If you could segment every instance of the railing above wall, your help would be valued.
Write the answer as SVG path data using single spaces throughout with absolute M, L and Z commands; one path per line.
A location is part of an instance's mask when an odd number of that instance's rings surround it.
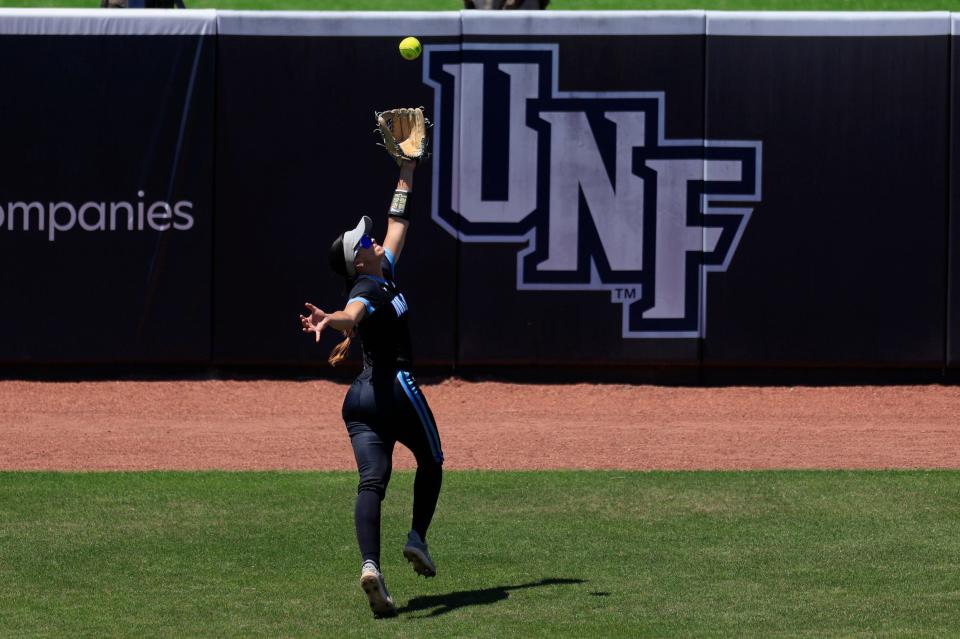
M 96 35 L 123 36 L 132 35 L 155 36 L 190 35 L 216 35 L 216 12 L 212 10 L 198 10 L 176 11 L 156 9 L 128 10 L 90 9 L 0 9 L 0 35 Z
M 691 33 L 698 23 L 713 22 L 706 32 L 710 35 L 801 36 L 929 36 L 956 33 L 955 27 L 960 15 L 944 11 L 916 12 L 736 12 L 692 10 L 686 11 L 601 11 L 489 12 L 485 11 L 407 12 L 358 11 L 352 12 L 189 10 L 141 9 L 137 10 L 0 8 L 0 35 L 203 35 L 212 34 L 364 37 L 406 32 L 420 36 L 450 35 L 450 25 L 459 22 L 456 33 L 466 35 L 579 35 L 589 33 L 615 35 L 665 35 Z

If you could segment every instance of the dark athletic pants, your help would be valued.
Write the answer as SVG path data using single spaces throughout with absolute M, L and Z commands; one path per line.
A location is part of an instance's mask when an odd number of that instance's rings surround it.
M 434 418 L 424 396 L 410 373 L 405 371 L 383 371 L 366 368 L 352 384 L 345 398 L 342 412 L 356 458 L 360 479 L 355 509 L 356 533 L 363 561 L 372 560 L 380 564 L 380 517 L 381 506 L 391 474 L 394 444 L 399 442 L 411 450 L 417 462 L 414 490 L 412 528 L 424 539 L 433 516 L 441 487 L 443 456 Z

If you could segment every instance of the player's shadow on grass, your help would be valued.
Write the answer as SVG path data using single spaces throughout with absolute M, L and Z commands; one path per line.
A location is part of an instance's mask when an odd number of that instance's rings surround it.
M 461 591 L 438 595 L 416 597 L 410 600 L 407 605 L 398 609 L 398 613 L 410 613 L 425 610 L 433 609 L 427 616 L 438 616 L 466 606 L 489 605 L 507 599 L 510 591 L 552 585 L 575 584 L 586 583 L 583 579 L 548 578 L 533 582 L 512 586 L 502 586 L 476 590 Z

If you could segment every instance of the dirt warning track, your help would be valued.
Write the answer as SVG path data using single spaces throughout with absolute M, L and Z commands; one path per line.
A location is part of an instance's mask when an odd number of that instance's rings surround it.
M 690 388 L 602 384 L 548 385 L 448 380 L 422 386 L 440 427 L 447 469 L 556 469 L 960 468 L 960 386 L 764 387 Z M 340 412 L 346 385 L 326 381 L 26 382 L 0 382 L 0 470 L 289 469 L 356 469 Z M 395 468 L 413 467 L 413 457 L 399 445 Z

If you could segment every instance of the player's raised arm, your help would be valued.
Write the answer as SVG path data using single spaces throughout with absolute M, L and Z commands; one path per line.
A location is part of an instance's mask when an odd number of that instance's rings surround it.
M 400 108 L 376 114 L 378 126 L 383 139 L 383 145 L 389 154 L 401 168 L 400 175 L 389 211 L 387 232 L 383 246 L 393 254 L 394 262 L 398 260 L 404 245 L 406 232 L 409 224 L 409 212 L 407 208 L 407 201 L 413 185 L 413 173 L 418 161 L 426 157 L 427 138 L 426 133 L 427 121 L 421 108 Z
M 417 162 L 404 160 L 401 164 L 400 174 L 388 214 L 388 226 L 383 246 L 394 255 L 394 264 L 398 261 L 405 242 L 405 238 L 410 221 L 407 202 L 413 186 L 413 175 Z

